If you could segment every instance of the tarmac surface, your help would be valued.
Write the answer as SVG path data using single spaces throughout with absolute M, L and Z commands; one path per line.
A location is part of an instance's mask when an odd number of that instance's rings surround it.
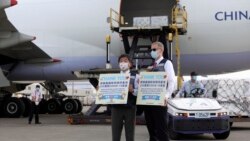
M 0 141 L 111 141 L 111 129 L 110 125 L 71 125 L 67 123 L 67 115 L 40 115 L 40 120 L 43 124 L 37 125 L 33 123 L 29 126 L 27 118 L 17 118 L 19 119 L 11 118 L 0 118 Z M 234 123 L 231 133 L 227 141 L 250 141 L 250 122 L 238 123 Z M 136 125 L 135 141 L 148 141 L 148 134 L 145 126 L 141 125 Z M 198 135 L 186 136 L 184 140 L 195 140 L 199 141 L 215 140 L 211 134 L 206 134 L 202 135 Z M 125 141 L 124 132 L 123 133 L 121 141 Z

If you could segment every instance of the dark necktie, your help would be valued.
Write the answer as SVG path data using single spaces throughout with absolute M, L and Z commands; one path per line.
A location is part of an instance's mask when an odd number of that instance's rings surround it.
M 156 68 L 157 64 L 155 61 L 153 64 L 153 68 Z

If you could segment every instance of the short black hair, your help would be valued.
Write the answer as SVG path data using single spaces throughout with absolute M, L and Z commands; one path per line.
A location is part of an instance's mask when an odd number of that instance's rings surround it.
M 118 59 L 118 64 L 120 62 L 121 58 L 127 58 L 130 63 L 132 64 L 133 63 L 129 55 L 125 54 L 121 54 L 123 55 L 120 55 Z
M 197 76 L 198 74 L 194 71 L 190 73 L 190 76 Z
M 40 88 L 40 85 L 36 85 L 36 88 Z

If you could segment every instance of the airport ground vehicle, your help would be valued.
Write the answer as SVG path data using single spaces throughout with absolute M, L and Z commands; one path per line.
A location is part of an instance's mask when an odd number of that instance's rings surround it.
M 209 98 L 205 98 L 199 97 L 203 94 L 199 94 L 199 96 L 198 97 L 186 98 L 176 98 L 169 100 L 168 105 L 168 123 L 169 137 L 172 139 L 179 139 L 184 134 L 195 134 L 212 133 L 216 139 L 225 139 L 229 136 L 230 132 L 230 121 L 229 112 L 220 105 L 215 99 Z M 196 92 L 196 94 L 191 92 L 193 96 L 197 94 Z M 199 91 L 197 88 L 197 92 Z

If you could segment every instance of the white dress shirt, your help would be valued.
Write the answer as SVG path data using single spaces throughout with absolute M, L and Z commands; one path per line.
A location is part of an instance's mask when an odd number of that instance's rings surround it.
M 167 85 L 168 83 L 167 88 L 167 92 L 165 96 L 167 99 L 170 98 L 171 98 L 171 96 L 174 90 L 175 82 L 175 74 L 172 62 L 168 60 L 167 61 L 164 66 L 165 71 L 167 74 Z M 157 66 L 164 58 L 162 57 L 160 58 L 157 60 L 156 61 Z
M 35 102 L 36 105 L 40 105 L 39 104 L 42 98 L 42 95 L 40 91 L 35 90 L 35 92 L 31 94 L 31 101 L 32 100 L 34 100 L 32 98 L 35 97 L 35 101 L 32 102 Z

